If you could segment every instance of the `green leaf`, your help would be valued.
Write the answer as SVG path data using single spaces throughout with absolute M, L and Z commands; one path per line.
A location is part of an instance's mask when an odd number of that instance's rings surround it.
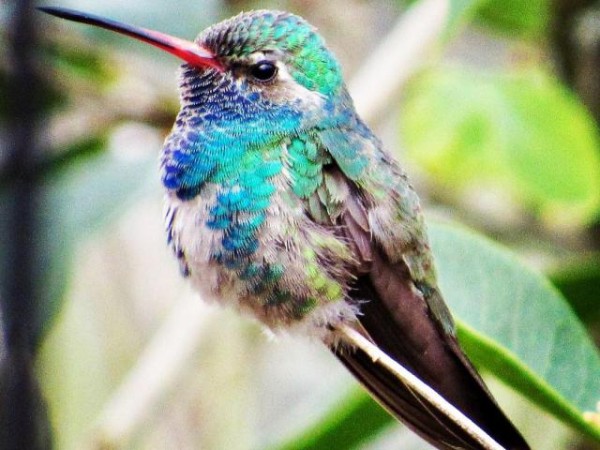
M 300 434 L 273 448 L 279 450 L 306 450 L 353 449 L 377 436 L 380 431 L 391 424 L 396 423 L 394 419 L 361 388 L 356 388 L 351 391 L 317 423 L 305 430 Z
M 567 299 L 581 321 L 592 327 L 596 324 L 600 324 L 600 254 L 595 254 L 584 257 L 570 263 L 553 272 L 549 275 L 551 280 Z
M 550 17 L 550 4 L 548 0 L 491 0 L 482 3 L 481 7 L 477 12 L 477 18 L 483 23 L 497 30 L 512 36 L 518 35 L 522 37 L 531 38 L 542 36 L 547 29 Z
M 456 68 L 441 68 L 424 75 L 409 86 L 402 124 L 402 130 L 409 157 L 423 166 L 444 189 L 453 190 L 486 183 L 502 188 L 547 220 L 577 225 L 592 220 L 600 207 L 600 147 L 596 125 L 586 110 L 575 97 L 551 77 L 538 71 L 529 71 L 510 74 L 469 71 Z
M 495 30 L 512 36 L 516 35 L 527 38 L 537 38 L 545 32 L 550 18 L 550 5 L 548 0 L 507 0 L 503 1 L 495 0 L 450 0 L 448 4 L 449 8 L 445 35 L 448 39 L 461 31 L 463 27 L 474 19 L 481 23 L 490 27 Z M 412 0 L 398 0 L 402 4 L 413 4 L 419 2 Z
M 449 225 L 431 224 L 430 235 L 439 273 L 439 283 L 447 302 L 457 319 L 461 344 L 475 364 L 491 371 L 499 378 L 522 393 L 526 397 L 573 427 L 600 441 L 600 429 L 583 420 L 583 411 L 594 411 L 600 398 L 600 356 L 583 327 L 560 294 L 546 279 L 529 269 L 508 252 L 489 241 L 470 232 Z

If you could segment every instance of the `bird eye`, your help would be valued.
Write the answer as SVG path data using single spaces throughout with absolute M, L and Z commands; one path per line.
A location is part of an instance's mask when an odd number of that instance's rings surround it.
M 259 81 L 269 81 L 273 79 L 277 73 L 277 66 L 273 62 L 269 61 L 259 61 L 259 62 L 251 66 L 250 71 L 252 77 Z

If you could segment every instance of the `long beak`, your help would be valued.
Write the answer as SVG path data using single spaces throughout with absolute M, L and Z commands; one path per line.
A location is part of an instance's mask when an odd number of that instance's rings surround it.
M 157 47 L 172 54 L 194 66 L 203 67 L 212 67 L 220 70 L 224 70 L 222 66 L 211 51 L 193 42 L 185 40 L 155 31 L 129 25 L 94 15 L 70 9 L 55 7 L 39 7 L 38 9 L 44 12 L 64 19 L 96 26 L 132 37 L 139 40 Z

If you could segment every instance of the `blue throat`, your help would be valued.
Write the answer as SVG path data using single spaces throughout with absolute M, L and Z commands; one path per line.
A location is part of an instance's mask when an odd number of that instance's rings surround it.
M 182 90 L 182 99 L 183 107 L 178 117 L 171 135 L 166 143 L 162 159 L 162 182 L 167 189 L 175 192 L 184 201 L 196 196 L 207 182 L 220 183 L 237 178 L 240 161 L 247 157 L 247 153 L 256 153 L 271 147 L 285 136 L 293 134 L 301 125 L 302 113 L 289 107 L 273 107 L 263 99 L 258 101 L 259 94 L 250 90 L 246 84 L 236 85 L 225 79 L 217 87 L 214 80 L 215 74 L 212 69 L 200 73 L 184 64 Z

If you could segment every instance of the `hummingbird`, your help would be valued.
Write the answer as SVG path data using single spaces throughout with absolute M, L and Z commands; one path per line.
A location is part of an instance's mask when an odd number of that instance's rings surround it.
M 97 26 L 141 40 L 181 58 L 179 92 L 181 107 L 160 156 L 161 180 L 165 190 L 165 219 L 167 240 L 179 262 L 180 270 L 205 298 L 249 314 L 273 331 L 292 330 L 321 340 L 387 411 L 438 449 L 487 449 L 362 349 L 355 347 L 340 330 L 346 326 L 412 373 L 453 405 L 505 449 L 529 449 L 527 442 L 501 410 L 458 343 L 453 320 L 437 285 L 435 269 L 419 199 L 401 166 L 357 114 L 342 75 L 341 66 L 317 30 L 300 17 L 287 12 L 264 10 L 245 12 L 207 28 L 192 42 L 71 9 L 44 7 L 40 10 L 58 17 Z

